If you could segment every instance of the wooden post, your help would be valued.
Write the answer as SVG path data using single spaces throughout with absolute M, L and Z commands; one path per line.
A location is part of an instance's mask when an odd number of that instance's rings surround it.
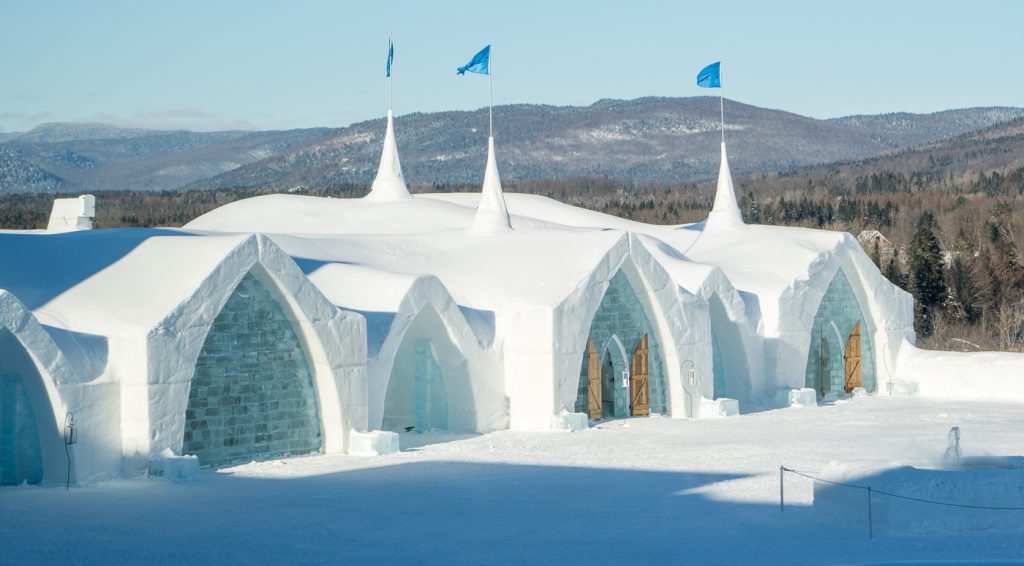
M 784 474 L 785 468 L 782 466 L 780 466 L 779 472 L 780 502 L 780 513 L 784 512 Z
M 868 504 L 868 517 L 869 535 L 869 539 L 873 539 L 873 524 L 872 501 L 872 488 L 867 486 Z

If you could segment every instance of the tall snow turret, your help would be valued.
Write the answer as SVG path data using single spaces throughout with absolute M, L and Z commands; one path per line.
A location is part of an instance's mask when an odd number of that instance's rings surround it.
M 494 137 L 488 137 L 488 154 L 481 198 L 471 230 L 478 233 L 495 233 L 507 231 L 512 229 L 508 212 L 504 199 L 498 170 L 494 154 Z
M 393 127 L 393 112 L 388 109 L 385 135 L 379 167 L 369 193 L 365 198 L 369 200 L 381 201 L 411 198 L 401 168 Z
M 721 142 L 721 161 L 717 189 L 713 207 L 705 224 L 706 228 L 719 229 L 725 229 L 736 228 L 744 225 L 741 212 L 737 202 L 727 158 L 726 143 Z

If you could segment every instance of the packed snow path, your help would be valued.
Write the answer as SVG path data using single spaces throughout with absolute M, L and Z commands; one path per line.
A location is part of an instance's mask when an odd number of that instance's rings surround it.
M 214 563 L 592 563 L 840 563 L 899 560 L 1024 559 L 1024 512 L 1005 515 L 1015 530 L 920 536 L 885 536 L 869 542 L 862 526 L 819 522 L 810 506 L 812 485 L 798 478 L 787 478 L 787 510 L 781 515 L 778 506 L 778 465 L 815 472 L 831 461 L 941 459 L 950 426 L 962 427 L 964 455 L 1024 455 L 1024 411 L 1020 405 L 871 397 L 819 407 L 778 409 L 725 419 L 691 421 L 656 418 L 613 421 L 579 433 L 500 432 L 481 436 L 415 435 L 403 437 L 403 453 L 370 459 L 341 455 L 303 457 L 204 472 L 199 481 L 181 484 L 142 479 L 113 481 L 83 488 L 26 487 L 0 489 L 0 563 Z

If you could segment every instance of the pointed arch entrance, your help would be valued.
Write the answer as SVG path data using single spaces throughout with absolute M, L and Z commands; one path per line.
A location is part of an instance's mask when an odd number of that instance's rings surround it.
M 466 358 L 451 339 L 442 318 L 433 307 L 426 307 L 417 314 L 407 329 L 397 350 L 388 380 L 381 425 L 382 429 L 396 432 L 460 430 L 471 430 L 470 424 L 476 420 Z
M 270 459 L 318 451 L 323 446 L 318 406 L 311 364 L 294 325 L 287 314 L 285 304 L 270 288 L 273 284 L 249 271 L 237 286 L 214 321 L 204 341 L 191 382 L 186 411 L 182 453 L 197 455 L 201 464 L 214 466 L 255 459 Z
M 9 330 L 3 327 L 0 331 L 0 485 L 17 485 L 23 483 L 38 484 L 44 479 L 43 450 L 41 434 L 51 432 L 46 426 L 40 426 L 41 418 L 50 416 L 50 407 L 43 396 L 37 394 L 41 388 L 41 377 L 31 358 L 19 341 Z
M 845 273 L 840 269 L 836 273 L 820 303 L 814 318 L 805 375 L 805 386 L 816 390 L 820 397 L 841 393 L 849 393 L 858 387 L 875 392 L 877 385 L 873 348 L 868 320 Z
M 664 414 L 667 409 L 667 390 L 664 379 L 664 369 L 658 340 L 641 301 L 626 276 L 620 271 L 613 276 L 592 321 L 581 367 L 575 412 L 586 413 L 591 420 L 616 417 L 646 416 L 652 413 Z

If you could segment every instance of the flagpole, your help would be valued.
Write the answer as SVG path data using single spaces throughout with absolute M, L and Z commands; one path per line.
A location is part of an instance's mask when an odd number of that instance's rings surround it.
M 721 124 L 721 139 L 723 144 L 725 143 L 724 134 L 724 84 L 722 80 L 722 66 L 719 62 L 719 70 L 720 102 Z
M 391 112 L 393 108 L 393 61 L 391 61 L 390 56 L 393 44 L 392 35 L 392 30 L 389 28 L 389 69 L 391 69 L 388 78 L 388 111 Z
M 488 70 L 489 92 L 489 138 L 493 138 L 493 60 L 492 53 L 489 52 L 488 57 Z

